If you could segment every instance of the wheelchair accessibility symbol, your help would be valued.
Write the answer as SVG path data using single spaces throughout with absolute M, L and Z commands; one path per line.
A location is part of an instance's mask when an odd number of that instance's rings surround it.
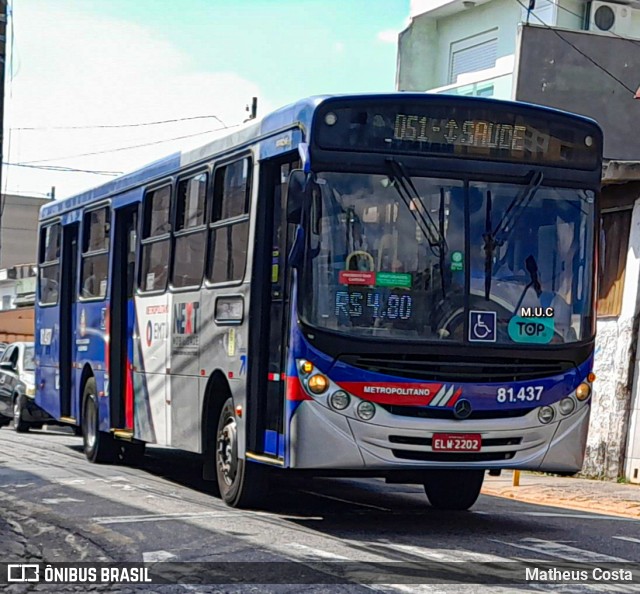
M 473 310 L 469 312 L 469 342 L 496 342 L 496 312 L 478 311 Z

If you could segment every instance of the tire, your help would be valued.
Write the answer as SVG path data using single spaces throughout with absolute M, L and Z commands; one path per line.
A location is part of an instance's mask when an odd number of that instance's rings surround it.
M 0 428 L 7 426 L 11 423 L 11 419 L 7 418 L 3 416 L 0 416 Z
M 88 460 L 93 463 L 114 463 L 116 455 L 116 449 L 113 436 L 99 430 L 99 418 L 98 399 L 96 393 L 96 383 L 94 378 L 90 378 L 86 381 L 83 396 L 82 429 L 84 452 Z
M 484 470 L 435 470 L 428 473 L 425 477 L 424 487 L 428 499 L 432 507 L 441 510 L 451 510 L 460 511 L 467 510 L 474 505 L 479 496 L 484 478 Z
M 235 413 L 232 399 L 228 397 L 220 412 L 215 439 L 216 476 L 221 497 L 226 504 L 233 507 L 253 507 L 259 504 L 267 497 L 267 480 L 265 468 L 250 461 L 240 459 L 237 454 L 237 429 Z
M 116 444 L 118 461 L 124 464 L 134 466 L 141 464 L 146 450 L 146 444 L 143 442 L 134 442 L 118 441 Z
M 23 420 L 23 412 L 25 405 L 25 396 L 22 394 L 18 394 L 14 399 L 14 416 L 13 420 L 14 424 L 14 430 L 19 433 L 24 433 L 29 432 L 30 424 Z
M 83 435 L 82 426 L 80 425 L 76 425 L 72 426 L 73 435 L 80 437 Z

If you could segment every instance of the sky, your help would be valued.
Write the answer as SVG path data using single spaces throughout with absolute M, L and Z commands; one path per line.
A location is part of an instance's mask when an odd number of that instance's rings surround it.
M 328 93 L 394 91 L 398 33 L 408 25 L 409 0 L 10 0 L 7 65 L 5 83 L 4 162 L 2 177 L 2 192 L 44 196 L 54 187 L 56 199 L 71 195 L 113 179 L 113 172 L 127 172 L 173 152 L 195 148 L 226 132 L 220 128 L 238 126 L 247 116 L 245 109 L 253 96 L 258 96 L 258 116 L 307 96 Z M 103 175 L 22 167 L 16 164 L 103 172 Z M 177 119 L 182 121 L 148 126 L 108 127 L 152 122 Z M 217 116 L 188 120 L 200 116 Z

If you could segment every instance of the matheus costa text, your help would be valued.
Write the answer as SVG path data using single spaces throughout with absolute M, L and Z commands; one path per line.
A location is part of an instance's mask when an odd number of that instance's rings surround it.
M 548 582 L 574 582 L 597 581 L 610 582 L 629 581 L 633 581 L 633 574 L 631 570 L 619 569 L 607 569 L 596 567 L 588 570 L 547 568 L 543 569 L 526 567 L 525 570 L 525 578 L 527 581 Z

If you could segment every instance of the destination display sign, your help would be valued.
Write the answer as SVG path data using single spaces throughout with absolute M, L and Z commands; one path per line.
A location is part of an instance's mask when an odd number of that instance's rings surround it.
M 511 103 L 500 104 L 450 98 L 446 101 L 426 96 L 424 100 L 414 100 L 395 103 L 385 102 L 377 105 L 358 102 L 348 106 L 331 103 L 319 109 L 315 122 L 315 137 L 317 145 L 322 149 L 415 154 L 438 156 L 443 155 L 515 162 L 523 162 L 589 169 L 598 168 L 601 143 L 599 130 L 589 123 L 550 112 L 540 112 L 528 106 L 518 107 Z

